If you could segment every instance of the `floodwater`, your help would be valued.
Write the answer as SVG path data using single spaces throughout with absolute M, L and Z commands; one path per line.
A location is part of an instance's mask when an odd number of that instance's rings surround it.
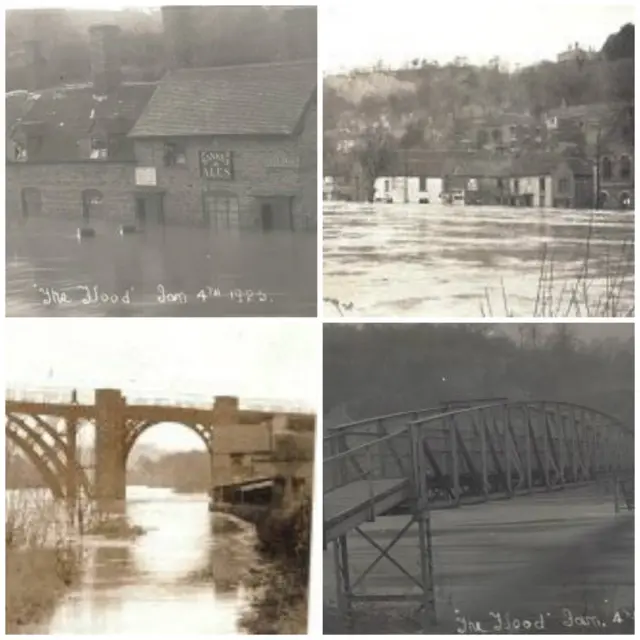
M 617 299 L 617 316 L 632 313 L 634 284 L 634 213 L 468 206 L 324 203 L 323 281 L 324 313 L 328 316 L 430 316 L 434 317 L 523 316 L 567 316 L 586 315 L 586 306 L 591 309 L 591 315 L 614 315 L 601 311 L 604 299 Z M 547 254 L 544 302 L 538 297 L 542 257 L 546 245 Z M 575 304 L 569 305 L 571 294 L 582 273 L 588 289 L 580 285 Z
M 256 232 L 220 233 L 206 228 L 165 226 L 147 228 L 144 232 L 122 236 L 114 225 L 106 222 L 95 226 L 97 236 L 78 240 L 76 223 L 68 220 L 50 221 L 31 219 L 8 225 L 6 245 L 6 313 L 11 316 L 317 316 L 317 234 L 313 232 Z
M 128 486 L 126 509 L 130 524 L 141 526 L 147 533 L 129 541 L 113 540 L 97 536 L 86 536 L 84 541 L 85 571 L 78 586 L 71 589 L 59 602 L 50 620 L 31 632 L 47 634 L 172 634 L 176 637 L 188 634 L 231 634 L 244 632 L 239 620 L 248 606 L 248 594 L 241 581 L 259 561 L 254 550 L 255 536 L 253 527 L 232 517 L 237 526 L 231 532 L 217 533 L 214 529 L 214 519 L 232 518 L 221 514 L 212 515 L 208 512 L 206 495 L 177 495 L 170 490 Z

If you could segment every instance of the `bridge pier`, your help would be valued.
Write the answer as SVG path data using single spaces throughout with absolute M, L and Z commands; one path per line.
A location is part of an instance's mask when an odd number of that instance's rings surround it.
M 114 512 L 123 512 L 125 507 L 126 493 L 126 479 L 125 456 L 126 429 L 124 415 L 125 400 L 121 394 L 120 390 L 106 389 L 100 389 L 95 391 L 96 413 L 95 446 L 95 497 L 99 511 Z

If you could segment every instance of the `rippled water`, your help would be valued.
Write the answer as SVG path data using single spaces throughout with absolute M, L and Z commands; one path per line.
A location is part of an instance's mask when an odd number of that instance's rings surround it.
M 254 232 L 221 234 L 209 229 L 186 227 L 169 227 L 149 228 L 143 233 L 120 236 L 116 227 L 107 222 L 96 225 L 96 237 L 78 240 L 76 223 L 64 220 L 54 222 L 34 219 L 7 227 L 6 252 L 6 307 L 8 316 L 64 315 L 127 316 L 315 316 L 317 307 L 317 237 L 316 233 Z M 96 292 L 109 298 L 109 302 L 93 302 Z M 59 301 L 63 293 L 70 302 L 46 303 L 53 296 Z M 176 298 L 172 298 L 167 294 L 185 294 Z M 88 287 L 91 295 L 88 299 L 84 287 Z
M 171 490 L 127 487 L 127 515 L 131 523 L 142 527 L 147 533 L 131 541 L 111 540 L 97 536 L 88 536 L 83 543 L 86 563 L 81 582 L 61 599 L 49 621 L 32 632 L 37 633 L 66 634 L 105 634 L 109 633 L 156 634 L 224 634 L 243 633 L 239 620 L 248 605 L 248 595 L 241 583 L 248 572 L 258 561 L 254 548 L 255 534 L 251 526 L 235 519 L 238 527 L 236 531 L 219 533 L 213 521 L 230 517 L 208 513 L 206 495 L 193 496 L 174 494 Z
M 542 253 L 545 247 L 553 265 L 553 298 L 547 308 L 558 308 L 552 315 L 565 315 L 572 285 L 579 276 L 588 254 L 589 305 L 611 288 L 611 273 L 623 274 L 620 309 L 629 310 L 633 304 L 633 270 L 634 212 L 600 212 L 493 207 L 455 207 L 439 205 L 324 204 L 323 283 L 323 296 L 341 302 L 343 316 L 445 316 L 476 317 L 482 314 L 498 316 L 511 315 L 532 316 L 536 305 Z M 338 314 L 335 303 L 325 303 L 324 313 L 329 316 Z M 508 295 L 505 305 L 503 291 Z M 575 309 L 568 315 L 578 315 Z

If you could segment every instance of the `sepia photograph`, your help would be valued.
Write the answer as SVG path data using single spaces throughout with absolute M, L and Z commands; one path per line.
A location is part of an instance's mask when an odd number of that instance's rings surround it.
M 153 8 L 7 10 L 6 18 L 6 312 L 8 316 L 226 316 L 316 317 L 317 313 L 317 9 L 312 6 L 169 6 Z
M 363 4 L 328 2 L 322 13 L 323 31 L 329 34 L 322 49 L 323 99 L 323 310 L 325 317 L 526 317 L 634 317 L 634 7 L 631 3 L 535 2 L 515 10 L 513 3 L 444 3 L 434 7 L 399 1 L 391 11 L 368 11 Z
M 323 622 L 325 634 L 634 634 L 634 324 L 626 323 L 325 324 L 323 351 Z
M 261 322 L 217 319 L 214 332 L 209 320 L 93 320 L 67 318 L 59 320 L 7 319 L 5 464 L 6 586 L 6 633 L 34 635 L 169 634 L 305 634 L 307 629 L 314 439 L 320 372 L 320 326 L 304 321 Z M 178 329 L 181 340 L 167 339 Z

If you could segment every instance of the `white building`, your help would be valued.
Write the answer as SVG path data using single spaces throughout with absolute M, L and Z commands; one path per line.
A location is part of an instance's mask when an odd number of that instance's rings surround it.
M 375 184 L 375 200 L 388 202 L 399 203 L 439 203 L 443 185 L 443 179 L 418 176 L 383 176 L 376 179 Z
M 553 183 L 551 175 L 550 175 L 534 176 L 529 177 L 523 176 L 509 178 L 509 189 L 511 194 L 519 196 L 531 196 L 529 206 L 536 207 L 553 207 Z

